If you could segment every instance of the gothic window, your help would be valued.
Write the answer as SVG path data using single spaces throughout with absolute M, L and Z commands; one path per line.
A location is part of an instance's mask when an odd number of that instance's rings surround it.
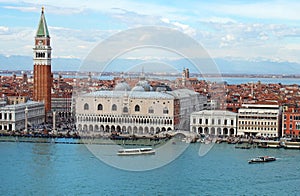
M 117 111 L 117 106 L 118 105 L 114 104 L 112 106 L 112 111 Z
M 84 110 L 89 110 L 89 106 L 86 102 L 84 105 Z
M 98 104 L 97 110 L 98 109 L 99 110 L 103 110 L 103 105 L 102 104 Z
M 135 107 L 135 112 L 139 112 L 140 111 L 140 107 L 141 106 L 137 105 Z
M 163 114 L 168 114 L 168 108 L 165 107 L 163 110 Z
M 128 108 L 126 107 L 124 107 L 123 110 L 124 113 L 128 113 Z
M 151 106 L 148 110 L 148 113 L 154 113 L 154 110 Z

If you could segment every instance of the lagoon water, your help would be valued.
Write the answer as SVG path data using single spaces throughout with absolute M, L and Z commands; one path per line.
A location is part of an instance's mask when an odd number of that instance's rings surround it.
M 197 155 L 201 144 L 191 144 L 184 153 L 168 165 L 157 169 L 141 172 L 124 171 L 110 166 L 97 159 L 84 145 L 72 144 L 34 143 L 8 142 L 0 142 L 0 166 L 1 170 L 0 177 L 0 195 L 295 195 L 299 194 L 300 176 L 300 151 L 296 150 L 274 149 L 262 149 L 256 148 L 247 150 L 241 149 L 235 149 L 233 145 L 223 144 L 217 144 L 204 156 Z M 268 155 L 278 157 L 277 161 L 268 163 L 256 164 L 248 164 L 246 160 L 260 155 Z

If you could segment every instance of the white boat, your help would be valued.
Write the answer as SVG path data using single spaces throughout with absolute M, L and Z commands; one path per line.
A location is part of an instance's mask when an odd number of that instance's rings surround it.
M 155 150 L 151 148 L 134 148 L 130 149 L 120 149 L 117 154 L 117 155 L 122 156 L 140 155 L 148 155 L 155 154 Z
M 254 158 L 248 161 L 249 165 L 251 163 L 260 163 L 267 162 L 276 161 L 276 158 L 275 157 L 267 156 L 260 156 L 256 158 Z

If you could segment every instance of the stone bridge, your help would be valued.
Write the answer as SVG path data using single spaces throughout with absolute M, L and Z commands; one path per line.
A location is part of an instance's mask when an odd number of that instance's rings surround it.
M 186 131 L 171 131 L 173 132 L 169 132 L 167 133 L 173 136 L 178 135 L 182 135 L 184 137 L 189 138 L 193 138 L 197 137 L 198 134 L 194 132 Z

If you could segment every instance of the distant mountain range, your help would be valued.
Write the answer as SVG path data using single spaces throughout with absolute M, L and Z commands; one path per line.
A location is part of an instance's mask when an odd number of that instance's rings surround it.
M 8 56 L 0 55 L 0 70 L 33 70 L 33 58 L 30 56 L 22 56 L 16 55 Z M 77 71 L 81 63 L 81 59 L 71 58 L 53 58 L 52 61 L 52 70 L 55 71 Z
M 288 74 L 286 75 L 293 74 L 300 75 L 300 63 L 280 62 L 274 62 L 265 60 L 255 61 L 238 60 L 230 59 L 223 59 L 219 58 L 214 60 L 222 74 Z M 33 62 L 32 57 L 28 56 L 20 56 L 16 55 L 8 56 L 0 55 L 0 70 L 33 70 Z M 80 59 L 72 58 L 52 58 L 52 71 L 77 71 L 80 67 L 82 62 Z M 118 59 L 111 62 L 113 68 L 104 71 L 128 71 L 127 65 L 129 66 L 141 64 L 145 64 L 147 67 L 147 61 L 135 59 L 136 60 L 126 59 Z M 180 60 L 170 60 L 164 61 L 164 64 L 174 66 L 177 70 L 181 70 L 184 68 L 190 68 L 190 72 L 197 72 L 194 68 L 189 66 L 186 59 Z M 163 67 L 159 71 L 164 71 Z M 154 63 L 150 61 L 148 64 Z

